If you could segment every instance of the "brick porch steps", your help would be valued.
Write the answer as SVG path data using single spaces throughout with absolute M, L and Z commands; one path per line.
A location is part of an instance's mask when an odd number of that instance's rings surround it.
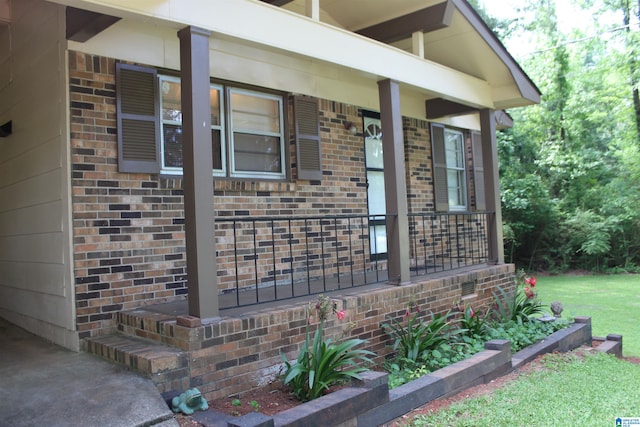
M 116 333 L 111 335 L 90 338 L 86 339 L 86 350 L 105 359 L 120 364 L 153 380 L 161 392 L 173 390 L 183 390 L 189 386 L 189 356 L 187 351 L 156 343 L 146 339 Z

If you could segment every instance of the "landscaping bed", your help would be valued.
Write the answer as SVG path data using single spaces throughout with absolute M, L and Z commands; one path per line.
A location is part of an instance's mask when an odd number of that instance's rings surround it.
M 544 340 L 517 353 L 512 357 L 508 340 L 494 340 L 487 343 L 487 349 L 467 359 L 436 371 L 389 391 L 386 372 L 364 372 L 361 381 L 354 382 L 353 386 L 343 388 L 320 398 L 282 410 L 286 404 L 280 391 L 271 393 L 263 403 L 257 401 L 257 396 L 244 395 L 239 408 L 252 408 L 246 415 L 233 416 L 216 411 L 214 403 L 208 411 L 196 413 L 182 425 L 192 421 L 203 426 L 323 426 L 346 423 L 362 426 L 381 425 L 433 400 L 449 396 L 470 387 L 488 382 L 510 372 L 516 367 L 540 354 L 555 351 L 565 352 L 592 343 L 591 318 L 578 316 L 568 328 L 556 332 Z M 597 348 L 617 354 L 621 347 L 621 337 L 611 336 L 615 340 L 606 340 Z M 258 412 L 248 403 L 256 399 Z

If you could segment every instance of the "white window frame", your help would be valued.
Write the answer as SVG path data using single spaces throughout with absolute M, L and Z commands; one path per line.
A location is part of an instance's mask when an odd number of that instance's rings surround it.
M 273 95 L 252 90 L 229 87 L 227 90 L 227 108 L 228 114 L 225 115 L 229 123 L 229 168 L 231 177 L 257 178 L 286 179 L 284 132 L 283 105 L 283 100 L 281 96 Z M 281 171 L 277 173 L 269 172 L 245 171 L 235 171 L 235 151 L 234 136 L 235 132 L 239 132 L 278 138 L 280 142 L 280 161 Z M 260 132 L 250 129 L 234 129 L 233 116 L 232 95 L 235 93 L 277 101 L 278 105 L 279 122 L 278 122 L 279 132 Z
M 210 88 L 218 91 L 220 99 L 220 125 L 211 125 L 211 130 L 217 130 L 220 134 L 222 169 L 212 169 L 212 175 L 217 176 L 239 178 L 253 178 L 279 180 L 286 179 L 287 173 L 285 160 L 286 156 L 283 97 L 257 91 L 224 86 L 219 84 L 211 84 Z M 280 173 L 236 171 L 234 165 L 233 132 L 231 96 L 233 92 L 246 94 L 251 96 L 260 97 L 277 101 L 278 105 L 279 122 L 278 124 L 280 132 L 259 133 L 259 134 L 278 138 L 280 142 L 280 161 L 281 169 Z M 182 126 L 182 121 L 165 120 L 162 114 L 163 96 L 162 85 L 164 81 L 181 84 L 181 78 L 167 75 L 158 75 L 158 100 L 160 108 L 160 151 L 161 173 L 165 175 L 183 175 L 183 167 L 173 167 L 165 165 L 165 154 L 164 125 L 169 124 Z M 256 134 L 255 130 L 249 132 Z M 235 131 L 246 131 L 241 129 Z
M 450 196 L 448 198 L 450 211 L 467 211 L 467 206 L 466 163 L 464 134 L 460 131 L 449 129 L 445 127 L 444 132 L 444 140 L 445 155 L 447 167 L 447 191 L 449 195 L 453 192 L 457 193 L 462 204 L 454 204 Z M 452 170 L 458 178 L 457 186 L 449 179 L 449 175 Z M 453 136 L 457 139 L 456 143 L 455 150 L 451 150 L 450 138 Z M 453 155 L 454 159 L 450 158 Z

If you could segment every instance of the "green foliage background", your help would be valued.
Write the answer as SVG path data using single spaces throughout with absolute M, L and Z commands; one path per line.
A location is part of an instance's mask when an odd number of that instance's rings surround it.
M 539 105 L 508 111 L 514 120 L 513 128 L 499 132 L 498 139 L 506 259 L 530 270 L 564 271 L 569 269 L 637 271 L 640 264 L 640 120 L 640 105 L 637 101 L 640 77 L 640 0 L 570 0 L 576 8 L 588 10 L 593 20 L 569 31 L 559 29 L 555 0 L 514 0 L 519 13 L 511 19 L 497 19 L 488 15 L 481 1 L 470 1 L 505 44 L 517 37 L 526 37 L 533 53 L 517 56 L 520 52 L 509 49 L 543 94 Z

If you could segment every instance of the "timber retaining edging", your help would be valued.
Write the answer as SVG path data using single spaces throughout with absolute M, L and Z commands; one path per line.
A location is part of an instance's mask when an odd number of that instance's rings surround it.
M 373 371 L 362 373 L 362 379 L 351 386 L 282 412 L 271 417 L 260 413 L 252 413 L 241 417 L 215 416 L 211 412 L 194 414 L 194 419 L 210 427 L 309 427 L 345 426 L 373 427 L 385 424 L 433 400 L 449 396 L 476 385 L 483 384 L 508 373 L 543 354 L 555 351 L 567 352 L 584 345 L 592 346 L 591 317 L 576 317 L 570 326 L 554 333 L 545 339 L 512 355 L 509 340 L 492 340 L 486 343 L 485 350 L 474 355 L 469 358 L 433 372 L 389 391 L 386 373 Z M 596 349 L 618 356 L 622 355 L 622 336 L 609 334 Z

